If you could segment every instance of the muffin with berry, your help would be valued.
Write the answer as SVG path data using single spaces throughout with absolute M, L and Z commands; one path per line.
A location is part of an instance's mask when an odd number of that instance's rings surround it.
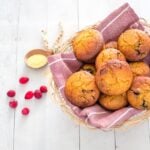
M 73 73 L 67 80 L 65 86 L 65 94 L 67 99 L 73 104 L 77 106 L 82 108 L 90 106 L 95 104 L 97 101 L 99 97 L 100 93 L 98 89 L 96 84 L 94 75 L 86 71 L 80 71 Z
M 141 60 L 147 56 L 150 50 L 150 37 L 143 31 L 136 29 L 132 29 L 128 30 L 121 34 L 118 40 L 118 49 L 124 54 L 127 59 L 127 60 L 132 61 L 137 61 Z

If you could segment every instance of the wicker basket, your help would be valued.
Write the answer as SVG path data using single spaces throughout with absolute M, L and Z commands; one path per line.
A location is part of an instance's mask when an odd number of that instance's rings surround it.
M 63 97 L 62 97 L 55 84 L 51 72 L 49 76 L 50 81 L 50 85 L 53 91 L 53 93 L 51 95 L 53 100 L 61 107 L 63 111 L 67 113 L 77 124 L 86 126 L 87 127 L 91 129 L 100 129 L 95 127 L 94 127 L 88 124 L 88 123 L 81 119 L 77 116 L 76 116 L 72 110 L 67 104 Z M 150 110 L 146 110 L 137 115 L 132 117 L 124 122 L 124 123 L 118 126 L 116 126 L 110 129 L 110 130 L 115 129 L 125 128 L 128 127 L 133 126 L 143 121 L 144 120 L 148 119 L 150 116 Z M 71 48 L 71 42 L 74 36 L 78 34 L 78 32 L 77 32 L 69 39 L 64 43 L 62 44 L 58 44 L 58 40 L 57 39 L 55 43 L 57 46 L 56 50 L 55 48 L 55 53 L 60 53 L 69 51 Z M 144 27 L 145 30 L 144 30 L 150 37 L 150 25 L 143 17 L 142 19 L 141 17 L 140 22 Z M 97 24 L 93 25 L 86 28 L 84 29 L 93 28 L 97 25 Z M 60 40 L 60 35 L 58 39 Z M 62 35 L 62 32 L 61 33 Z

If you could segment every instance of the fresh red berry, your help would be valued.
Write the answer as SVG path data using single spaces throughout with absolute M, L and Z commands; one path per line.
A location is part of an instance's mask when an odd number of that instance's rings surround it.
M 29 80 L 29 78 L 25 76 L 21 77 L 20 76 L 19 83 L 22 84 L 26 84 Z
M 35 94 L 31 91 L 30 91 L 26 92 L 26 93 L 24 98 L 27 99 L 32 99 L 34 95 Z
M 40 87 L 40 91 L 43 93 L 46 93 L 47 91 L 47 87 L 43 85 Z
M 42 94 L 40 90 L 35 90 L 34 94 L 35 98 L 40 99 L 42 96 Z
M 23 116 L 24 115 L 28 115 L 30 111 L 29 108 L 25 107 L 24 107 L 21 112 Z
M 16 100 L 13 100 L 9 101 L 9 106 L 12 108 L 16 108 L 18 106 L 18 102 Z
M 14 97 L 16 94 L 17 93 L 13 90 L 9 90 L 7 93 L 7 96 L 10 97 Z

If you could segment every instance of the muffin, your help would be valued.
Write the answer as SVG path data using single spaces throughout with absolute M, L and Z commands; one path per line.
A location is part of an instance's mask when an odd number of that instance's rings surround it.
M 150 66 L 150 53 L 142 60 Z
M 103 49 L 112 48 L 117 49 L 118 48 L 117 43 L 116 41 L 111 41 L 107 43 L 103 46 Z
M 150 74 L 150 69 L 148 65 L 149 64 L 147 64 L 143 62 L 131 62 L 133 63 L 129 63 L 131 69 L 133 73 L 134 78 L 136 76 L 149 76 Z
M 101 105 L 108 110 L 116 110 L 120 109 L 124 107 L 128 104 L 126 93 L 122 93 L 124 94 L 114 96 L 104 95 L 102 95 L 99 99 L 99 101 L 100 105 Z
M 93 62 L 97 54 L 102 50 L 103 46 L 103 40 L 102 36 L 100 32 L 94 29 L 87 29 L 85 30 L 84 30 L 78 33 L 77 36 L 76 35 L 74 39 L 73 37 L 72 44 L 73 50 L 78 60 L 85 62 Z
M 96 69 L 97 69 L 104 63 L 108 61 L 109 60 L 117 59 L 123 61 L 125 61 L 126 60 L 124 56 L 119 50 L 112 48 L 107 48 L 109 49 L 104 49 L 104 50 L 100 52 L 96 58 L 96 63 L 95 61 Z
M 99 97 L 100 93 L 96 85 L 95 81 L 95 77 L 93 75 L 86 71 L 79 71 L 75 73 L 74 73 L 67 79 L 65 87 L 65 94 L 69 101 L 73 104 L 82 108 L 90 106 L 96 103 Z
M 133 76 L 132 72 L 128 63 L 127 62 L 114 59 L 107 62 L 101 66 L 99 68 L 97 72 L 96 73 L 96 82 L 98 87 L 100 91 L 107 95 L 119 95 L 125 93 L 129 88 L 132 82 Z
M 132 29 L 128 30 L 121 34 L 118 40 L 118 49 L 124 54 L 127 59 L 127 60 L 132 61 L 137 61 L 142 59 L 147 56 L 150 50 L 150 39 L 148 35 L 144 32 L 140 30 L 136 29 Z
M 135 78 L 133 81 L 132 85 L 130 89 L 127 93 L 128 101 L 131 106 L 136 108 L 139 109 L 150 109 L 150 77 L 140 76 L 136 77 Z
M 96 69 L 94 64 L 84 64 L 81 68 L 81 70 L 87 71 L 92 74 L 95 75 L 96 73 Z

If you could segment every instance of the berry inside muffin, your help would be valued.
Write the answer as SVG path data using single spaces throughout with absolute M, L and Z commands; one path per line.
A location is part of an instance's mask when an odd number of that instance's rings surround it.
M 140 30 L 136 29 L 131 29 L 129 30 L 128 30 L 121 34 L 118 40 L 118 49 L 124 54 L 127 59 L 127 60 L 132 61 L 138 61 L 146 57 L 148 54 L 150 50 L 150 37 L 144 32 Z
M 129 104 L 134 107 L 138 109 L 150 109 L 150 77 L 140 76 L 136 77 L 135 78 L 133 81 L 132 85 L 130 89 L 127 93 L 128 99 Z
M 92 74 L 86 71 L 79 71 L 77 72 L 72 74 L 67 80 L 65 87 L 65 94 L 69 101 L 73 104 L 82 108 L 90 106 L 96 103 L 99 97 L 100 93 L 96 85 L 95 78 Z

